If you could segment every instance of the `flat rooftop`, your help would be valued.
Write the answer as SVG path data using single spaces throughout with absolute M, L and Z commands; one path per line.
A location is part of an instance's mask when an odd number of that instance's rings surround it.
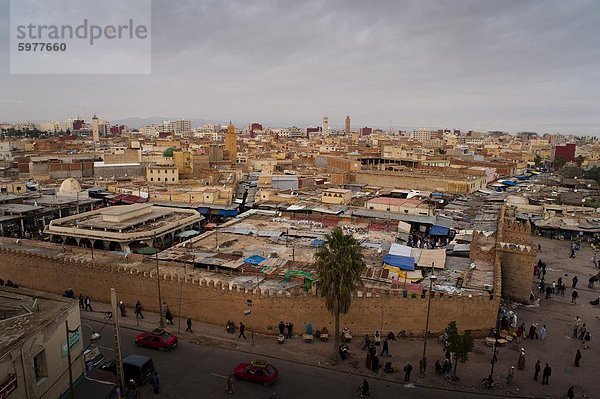
M 34 334 L 48 324 L 53 323 L 57 316 L 65 312 L 76 303 L 74 299 L 68 299 L 60 296 L 23 288 L 10 288 L 2 286 L 0 289 L 0 358 L 8 352 L 16 347 L 17 342 Z
M 189 209 L 161 207 L 149 204 L 135 204 L 109 207 L 53 220 L 46 228 L 46 234 L 71 235 L 80 235 L 93 236 L 93 231 L 121 233 L 150 233 L 154 230 L 176 229 L 202 220 L 202 216 L 197 211 Z

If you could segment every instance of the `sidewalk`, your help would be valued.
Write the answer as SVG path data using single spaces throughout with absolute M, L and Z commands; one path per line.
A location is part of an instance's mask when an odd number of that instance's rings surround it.
M 589 301 L 597 296 L 599 291 L 597 287 L 588 291 L 585 276 L 593 272 L 589 259 L 593 251 L 587 246 L 578 252 L 578 259 L 568 259 L 568 242 L 543 239 L 541 257 L 548 265 L 547 281 L 555 280 L 560 275 L 578 273 L 582 287 L 579 305 L 570 304 L 570 288 L 565 297 L 555 296 L 548 300 L 541 299 L 540 308 L 517 306 L 511 308 L 517 313 L 520 323 L 524 322 L 528 328 L 531 323 L 545 324 L 549 327 L 546 341 L 524 340 L 519 344 L 513 343 L 499 349 L 493 376 L 505 385 L 503 389 L 483 390 L 480 386 L 481 380 L 489 375 L 491 364 L 492 349 L 484 344 L 484 340 L 477 340 L 474 351 L 466 364 L 459 363 L 457 371 L 459 382 L 453 382 L 434 373 L 435 360 L 443 361 L 443 349 L 437 338 L 428 338 L 428 374 L 425 378 L 418 375 L 419 360 L 422 356 L 423 338 L 408 338 L 388 343 L 392 357 L 380 359 L 381 367 L 389 360 L 398 372 L 390 375 L 382 372 L 375 374 L 365 368 L 366 352 L 355 347 L 361 338 L 355 337 L 350 345 L 352 353 L 346 361 L 340 361 L 338 356 L 332 356 L 334 349 L 333 337 L 326 343 L 316 341 L 308 345 L 298 336 L 279 345 L 276 337 L 256 333 L 252 344 L 252 331 L 246 330 L 247 340 L 237 338 L 239 334 L 227 334 L 225 327 L 194 321 L 192 327 L 194 334 L 185 332 L 186 320 L 175 318 L 174 325 L 166 325 L 165 329 L 192 343 L 207 345 L 290 361 L 388 380 L 403 381 L 402 369 L 409 361 L 413 366 L 412 383 L 435 388 L 485 393 L 489 395 L 512 395 L 526 397 L 563 398 L 571 384 L 575 386 L 578 399 L 595 390 L 597 369 L 595 362 L 599 353 L 598 346 L 593 343 L 591 349 L 582 350 L 581 368 L 575 369 L 572 365 L 576 350 L 582 347 L 579 341 L 570 338 L 571 322 L 579 314 L 595 337 L 600 323 L 594 316 L 599 314 L 598 309 L 589 305 Z M 130 305 L 127 316 L 119 319 L 121 327 L 144 331 L 158 327 L 159 317 L 157 313 L 143 312 L 145 318 L 137 320 Z M 549 387 L 533 380 L 533 367 L 538 358 L 542 363 L 542 369 L 547 361 L 553 369 Z M 513 383 L 506 386 L 506 375 L 511 365 L 516 366 L 518 351 L 522 346 L 526 352 L 526 370 L 516 370 Z M 82 317 L 102 321 L 110 308 L 108 304 L 94 303 L 94 312 L 81 311 Z

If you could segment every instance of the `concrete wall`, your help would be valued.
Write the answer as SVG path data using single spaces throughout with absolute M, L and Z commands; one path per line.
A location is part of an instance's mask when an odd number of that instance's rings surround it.
M 181 298 L 181 316 L 224 326 L 227 320 L 242 321 L 252 330 L 263 332 L 274 332 L 280 320 L 293 322 L 297 331 L 303 331 L 307 323 L 319 328 L 325 325 L 333 331 L 333 319 L 320 298 L 309 292 L 299 291 L 283 294 L 255 291 L 246 292 L 238 287 L 223 286 L 220 281 L 178 280 L 176 276 L 164 275 L 166 268 L 161 268 L 161 288 L 162 296 L 176 316 Z M 119 298 L 130 306 L 139 299 L 147 310 L 157 311 L 158 306 L 156 277 L 154 272 L 141 272 L 120 266 L 94 264 L 73 259 L 36 255 L 0 248 L 0 255 L 4 261 L 0 265 L 0 275 L 23 286 L 61 294 L 68 286 L 91 297 L 93 301 L 109 302 L 111 286 L 117 289 Z M 347 326 L 356 334 L 372 333 L 376 329 L 381 329 L 385 332 L 405 330 L 417 334 L 423 334 L 428 300 L 420 296 L 403 298 L 401 293 L 387 294 L 383 292 L 363 292 L 354 299 L 350 313 L 341 317 L 342 327 Z M 431 304 L 430 330 L 441 331 L 451 320 L 456 320 L 460 329 L 468 329 L 486 333 L 494 326 L 499 304 L 499 296 L 484 295 L 479 297 L 436 295 Z M 246 309 L 252 309 L 250 316 L 243 316 Z M 247 305 L 248 300 L 252 300 L 252 306 Z

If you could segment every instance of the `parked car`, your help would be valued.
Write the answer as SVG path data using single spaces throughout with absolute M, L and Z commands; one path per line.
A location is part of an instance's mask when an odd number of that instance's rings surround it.
M 278 377 L 278 370 L 272 365 L 263 360 L 254 360 L 249 363 L 241 363 L 235 368 L 234 373 L 237 380 L 245 380 L 262 384 L 267 387 L 275 383 Z
M 174 335 L 161 329 L 156 329 L 150 332 L 145 332 L 141 333 L 136 336 L 135 341 L 136 345 L 140 347 L 145 347 L 157 349 L 162 350 L 172 350 L 177 346 L 178 342 L 178 338 Z
M 91 369 L 100 367 L 105 361 L 104 355 L 100 352 L 99 347 L 91 346 L 85 349 L 83 354 L 84 356 L 84 361 L 86 365 L 86 371 Z
M 155 370 L 155 368 L 152 359 L 146 356 L 140 355 L 132 354 L 126 356 L 122 359 L 123 371 L 125 381 L 134 380 L 137 385 L 142 385 L 150 379 Z M 101 365 L 100 370 L 109 371 L 116 375 L 116 363 L 115 358 Z

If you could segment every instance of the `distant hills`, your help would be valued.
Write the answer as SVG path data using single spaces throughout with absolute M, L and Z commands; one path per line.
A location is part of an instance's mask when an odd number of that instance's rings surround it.
M 110 123 L 114 125 L 125 125 L 131 128 L 139 128 L 145 126 L 156 124 L 159 124 L 163 121 L 167 120 L 190 119 L 193 127 L 198 127 L 208 123 L 214 124 L 215 123 L 227 123 L 223 121 L 218 121 L 206 119 L 192 118 L 186 118 L 167 116 L 153 116 L 144 118 L 134 117 L 121 119 L 111 120 Z

